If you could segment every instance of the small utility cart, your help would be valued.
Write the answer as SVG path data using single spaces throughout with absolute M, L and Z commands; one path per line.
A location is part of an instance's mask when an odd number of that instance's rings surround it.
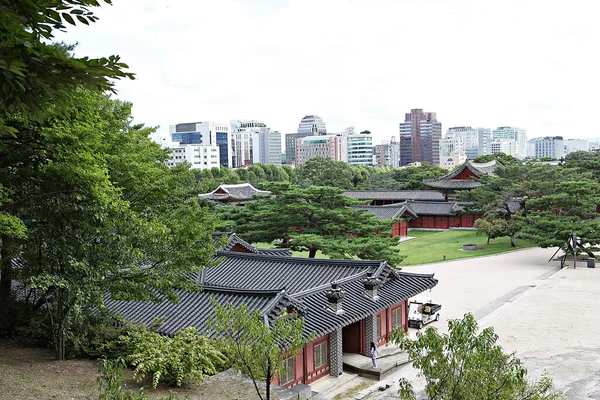
M 419 329 L 423 328 L 424 325 L 434 321 L 438 321 L 440 317 L 441 304 L 434 304 L 432 299 L 428 297 L 419 297 L 410 301 L 408 313 L 408 323 L 409 327 L 415 327 Z

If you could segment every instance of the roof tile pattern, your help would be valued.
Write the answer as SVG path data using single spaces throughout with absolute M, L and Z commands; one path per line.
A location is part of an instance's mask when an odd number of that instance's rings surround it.
M 311 259 L 220 251 L 215 255 L 221 258 L 219 265 L 202 271 L 198 277 L 204 288 L 202 292 L 180 293 L 180 301 L 177 305 L 166 301 L 159 303 L 106 300 L 106 305 L 109 309 L 121 314 L 127 319 L 149 325 L 159 317 L 163 323 L 158 329 L 159 333 L 171 336 L 185 327 L 194 326 L 200 331 L 212 334 L 206 330 L 206 323 L 212 315 L 213 307 L 211 298 L 221 304 L 231 303 L 235 306 L 247 305 L 251 311 L 258 309 L 270 323 L 288 307 L 298 310 L 305 317 L 305 335 L 315 331 L 319 337 L 339 327 L 345 326 L 416 295 L 435 286 L 438 281 L 431 275 L 411 274 L 398 271 L 392 268 L 384 261 Z M 344 313 L 336 314 L 327 309 L 327 299 L 325 295 L 332 282 L 337 282 L 346 293 L 342 305 Z M 378 290 L 379 299 L 373 300 L 365 295 L 362 281 L 370 274 L 384 282 Z
M 423 181 L 423 184 L 435 188 L 446 190 L 469 190 L 481 186 L 481 183 L 475 180 L 454 179 L 462 173 L 466 169 L 470 171 L 474 174 L 479 177 L 486 175 L 493 176 L 493 172 L 498 167 L 503 165 L 498 162 L 494 160 L 487 163 L 474 163 L 470 161 L 467 161 L 457 169 L 442 177 Z
M 391 190 L 385 191 L 346 191 L 343 195 L 358 200 L 391 200 L 399 202 L 408 200 L 429 201 L 444 201 L 444 194 L 434 190 L 399 190 L 395 191 Z
M 211 200 L 232 201 L 237 201 L 252 200 L 255 195 L 267 195 L 272 193 L 270 192 L 257 189 L 249 183 L 245 183 L 243 184 L 221 185 L 212 192 L 204 194 L 199 194 L 198 197 Z

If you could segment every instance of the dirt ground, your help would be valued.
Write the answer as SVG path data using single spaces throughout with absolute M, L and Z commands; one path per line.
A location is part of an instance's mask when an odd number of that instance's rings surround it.
M 97 398 L 98 392 L 96 380 L 98 362 L 91 360 L 77 360 L 59 361 L 55 360 L 53 351 L 49 349 L 25 347 L 8 342 L 0 342 L 0 400 L 93 399 Z M 251 382 L 245 381 L 231 377 L 226 377 L 195 385 L 179 388 L 159 387 L 155 390 L 148 390 L 148 396 L 153 399 L 167 396 L 170 390 L 178 394 L 180 398 L 211 400 L 244 399 L 258 399 Z M 138 390 L 142 384 L 135 383 L 131 377 L 131 371 L 127 371 L 126 382 L 128 388 Z

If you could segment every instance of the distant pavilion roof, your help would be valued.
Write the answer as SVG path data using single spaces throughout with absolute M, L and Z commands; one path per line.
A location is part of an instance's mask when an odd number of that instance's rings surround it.
M 458 211 L 463 209 L 457 202 L 447 202 L 441 201 L 437 202 L 427 201 L 405 201 L 405 202 L 386 205 L 374 206 L 366 206 L 356 205 L 351 207 L 358 209 L 363 209 L 370 213 L 374 214 L 380 220 L 392 220 L 398 218 L 406 217 L 417 218 L 424 215 L 442 215 L 446 216 L 453 215 Z
M 344 192 L 345 196 L 358 200 L 391 200 L 399 202 L 408 200 L 427 201 L 444 201 L 444 194 L 435 190 L 367 190 L 363 191 L 348 191 Z
M 252 200 L 255 195 L 266 195 L 271 194 L 271 192 L 257 189 L 249 183 L 242 184 L 235 184 L 227 185 L 223 184 L 213 191 L 205 194 L 199 194 L 198 197 L 216 201 L 226 202 L 243 201 Z
M 469 190 L 480 186 L 482 184 L 473 179 L 479 179 L 485 175 L 492 176 L 494 171 L 498 166 L 503 166 L 498 161 L 494 160 L 487 163 L 475 163 L 471 161 L 467 161 L 457 169 L 446 175 L 439 178 L 423 181 L 423 184 L 437 189 L 448 190 Z

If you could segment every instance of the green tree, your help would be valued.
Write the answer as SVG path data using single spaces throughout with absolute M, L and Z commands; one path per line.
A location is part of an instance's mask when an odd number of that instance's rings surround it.
M 425 393 L 430 400 L 555 400 L 564 398 L 562 394 L 554 392 L 551 378 L 545 375 L 536 383 L 528 382 L 526 370 L 514 353 L 508 355 L 497 343 L 498 337 L 491 326 L 480 331 L 474 317 L 467 313 L 464 318 L 448 321 L 448 334 L 441 334 L 434 328 L 429 328 L 422 332 L 418 332 L 416 340 L 411 340 L 402 329 L 395 328 L 390 337 L 392 341 L 407 351 L 414 367 L 418 369 L 426 381 Z M 405 399 L 415 399 L 415 394 L 410 383 L 406 380 L 400 380 L 400 398 Z
M 420 166 L 413 166 L 394 169 L 394 178 L 398 183 L 397 190 L 426 190 L 431 188 L 426 186 L 421 183 L 425 180 L 434 179 L 448 174 L 449 171 L 437 165 L 431 165 L 423 162 Z
M 5 211 L 20 218 L 28 229 L 26 240 L 15 242 L 3 235 L 2 278 L 14 276 L 42 294 L 32 306 L 35 311 L 48 313 L 53 327 L 51 336 L 59 359 L 66 358 L 66 338 L 75 334 L 71 329 L 74 318 L 93 307 L 102 308 L 104 296 L 134 300 L 176 299 L 174 288 L 193 290 L 199 289 L 189 275 L 212 263 L 213 249 L 211 245 L 214 221 L 195 199 L 195 176 L 185 166 L 169 169 L 164 163 L 169 155 L 147 139 L 151 129 L 132 124 L 131 104 L 118 101 L 96 92 L 80 90 L 75 101 L 68 107 L 58 105 L 37 116 L 10 115 L 9 124 L 18 128 L 20 140 L 3 140 L 0 152 L 0 180 L 4 187 L 12 188 Z M 15 254 L 19 254 L 20 268 L 12 271 L 11 260 Z M 11 255 L 4 252 L 5 248 L 12 248 Z
M 0 81 L 0 112 L 11 111 L 31 112 L 41 110 L 47 105 L 72 101 L 75 89 L 82 86 L 98 91 L 113 90 L 113 79 L 133 78 L 133 74 L 124 71 L 128 66 L 120 61 L 119 56 L 111 56 L 107 58 L 91 59 L 87 57 L 76 58 L 68 53 L 69 47 L 55 45 L 51 43 L 56 30 L 65 31 L 68 25 L 79 23 L 88 25 L 96 21 L 97 17 L 93 15 L 93 8 L 100 6 L 100 2 L 95 0 L 57 0 L 53 1 L 35 0 L 7 0 L 2 3 L 0 17 Z M 6 121 L 0 115 L 0 134 L 15 133 L 14 128 L 9 125 L 4 125 Z
M 397 239 L 389 237 L 393 221 L 380 221 L 373 215 L 349 206 L 360 203 L 343 195 L 343 190 L 338 188 L 314 186 L 304 189 L 286 183 L 272 184 L 268 187 L 274 196 L 262 196 L 259 201 L 251 202 L 244 207 L 223 207 L 221 217 L 225 224 L 232 226 L 238 234 L 251 242 L 267 242 L 278 241 L 283 246 L 302 251 L 309 251 L 309 258 L 314 258 L 318 251 L 331 256 L 340 258 L 385 259 L 395 266 L 404 258 L 393 248 L 397 243 Z
M 223 305 L 214 302 L 215 308 L 214 316 L 209 322 L 208 326 L 218 334 L 220 347 L 234 366 L 252 379 L 254 386 L 259 397 L 267 400 L 271 399 L 270 389 L 273 378 L 283 372 L 285 367 L 284 360 L 290 357 L 297 358 L 301 353 L 304 344 L 314 338 L 314 334 L 303 338 L 304 320 L 296 314 L 281 314 L 270 327 L 265 321 L 259 310 L 250 311 L 246 304 L 236 308 L 230 303 Z M 263 398 L 263 393 L 259 386 L 259 382 L 264 382 L 266 391 Z
M 476 163 L 486 163 L 495 160 L 504 166 L 514 165 L 521 164 L 521 161 L 510 155 L 501 152 L 498 153 L 482 155 L 472 160 Z
M 315 157 L 310 159 L 303 165 L 296 168 L 295 175 L 296 183 L 302 187 L 317 186 L 326 186 L 346 189 L 350 189 L 354 187 L 352 169 L 346 162 L 338 161 L 323 157 Z

